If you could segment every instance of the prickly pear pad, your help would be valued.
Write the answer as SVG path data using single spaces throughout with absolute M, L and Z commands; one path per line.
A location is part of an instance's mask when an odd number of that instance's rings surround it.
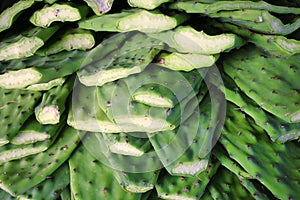
M 262 51 L 252 46 L 248 46 L 234 53 L 233 53 L 231 57 L 227 57 L 223 63 L 225 72 L 231 77 L 242 91 L 264 109 L 271 113 L 288 122 L 300 122 L 300 107 L 299 98 L 300 84 L 299 86 L 300 70 L 299 63 L 300 55 L 298 54 L 291 56 L 287 58 L 283 58 L 265 55 Z
M 36 92 L 17 90 L 8 90 L 0 88 L 0 126 L 2 129 L 0 135 L 0 146 L 4 144 L 9 142 L 17 133 L 20 129 L 25 121 L 30 117 L 35 106 L 39 100 L 41 96 L 41 92 Z

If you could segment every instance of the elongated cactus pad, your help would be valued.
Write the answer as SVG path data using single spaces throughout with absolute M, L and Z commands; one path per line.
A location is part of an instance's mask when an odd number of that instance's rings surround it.
M 300 122 L 300 112 L 299 95 L 300 87 L 298 83 L 300 75 L 299 62 L 299 54 L 294 55 L 287 58 L 282 58 L 270 56 L 266 56 L 258 49 L 252 46 L 248 46 L 242 50 L 236 52 L 229 58 L 225 59 L 224 64 L 224 70 L 235 82 L 242 91 L 264 109 L 287 122 Z M 264 88 L 260 86 L 264 84 Z M 255 65 L 252 63 L 258 63 Z
M 267 11 L 263 10 L 252 10 L 247 10 L 227 11 L 217 12 L 219 13 L 210 14 L 209 16 L 213 18 L 218 18 L 225 22 L 229 22 L 254 31 L 266 34 L 270 34 L 287 35 L 292 33 L 298 29 L 300 28 L 300 18 L 298 18 L 292 22 L 287 24 L 282 23 L 282 21 L 278 18 L 271 14 Z
M 219 116 L 218 110 L 222 110 L 221 105 L 216 106 L 210 103 L 210 96 L 206 96 L 201 103 L 200 106 L 195 108 L 193 114 L 187 120 L 180 124 L 178 128 L 173 131 L 155 133 L 153 134 L 149 134 L 150 141 L 168 172 L 172 175 L 195 176 L 205 170 L 207 166 L 210 155 L 210 151 L 214 143 L 213 139 L 219 135 L 217 128 L 218 114 Z
M 49 46 L 47 46 L 39 51 L 38 53 L 42 53 L 44 55 L 48 55 L 55 54 L 62 51 L 67 50 L 67 51 L 76 50 L 86 50 L 90 49 L 95 45 L 95 41 L 93 36 L 91 32 L 89 31 L 77 29 L 70 29 L 70 30 L 58 32 L 50 42 Z
M 75 7 L 71 5 L 65 4 L 60 4 L 56 3 L 50 6 L 46 6 L 42 9 L 37 11 L 31 16 L 30 21 L 32 23 L 36 26 L 43 27 L 45 28 L 50 26 L 52 22 L 58 21 L 62 22 L 69 21 L 73 22 L 79 20 L 87 14 L 88 10 L 89 9 L 85 6 L 79 6 Z
M 126 77 L 130 75 L 142 72 L 145 68 L 153 59 L 163 46 L 161 42 L 141 33 L 128 34 L 128 36 L 121 42 L 124 43 L 117 46 L 118 42 L 110 41 L 108 47 L 100 45 L 92 51 L 97 52 L 99 47 L 99 52 L 102 54 L 100 50 L 104 48 L 110 49 L 114 47 L 113 51 L 102 59 L 96 61 L 83 66 L 83 69 L 77 73 L 79 79 L 84 85 L 89 86 L 99 86 L 103 85 L 108 82 L 114 81 L 118 79 Z M 100 56 L 95 54 L 91 53 L 91 57 L 96 56 Z M 121 39 L 123 37 L 118 37 Z
M 202 31 L 198 31 L 193 28 L 189 26 L 180 26 L 174 30 L 159 33 L 147 34 L 150 36 L 162 41 L 167 44 L 171 48 L 173 48 L 182 53 L 186 53 L 209 54 L 218 54 L 225 51 L 225 52 L 229 51 L 234 48 L 238 48 L 244 44 L 243 40 L 239 37 L 234 34 L 228 33 L 221 34 L 212 36 L 208 35 Z
M 53 80 L 67 76 L 75 72 L 80 69 L 82 61 L 83 61 L 87 52 L 79 51 L 73 51 L 71 52 L 62 52 L 48 57 L 38 56 L 34 56 L 26 62 L 17 64 L 14 68 L 18 68 L 15 70 L 8 70 L 4 73 L 0 75 L 0 87 L 9 89 L 18 88 L 26 88 L 31 85 L 35 85 L 41 83 L 46 83 Z M 27 64 L 28 68 L 23 69 L 26 65 Z M 10 63 L 9 66 L 14 67 Z
M 180 71 L 189 71 L 200 68 L 208 67 L 212 66 L 215 62 L 217 58 L 213 56 L 210 55 L 192 54 L 172 53 L 163 53 L 158 56 L 159 64 L 160 66 L 168 68 L 173 70 Z
M 252 119 L 245 117 L 241 111 L 234 109 L 233 105 L 230 102 L 228 105 L 227 120 L 225 124 L 223 136 L 220 140 L 228 152 L 231 158 L 237 161 L 250 175 L 254 177 L 269 189 L 277 198 L 286 199 L 293 199 L 297 198 L 297 191 L 299 191 L 299 168 L 300 164 L 299 159 L 299 149 L 295 143 L 280 144 L 271 142 L 264 131 L 254 123 Z
M 233 173 L 228 170 L 224 168 L 219 168 L 218 172 L 216 174 L 211 181 L 211 183 L 208 187 L 212 197 L 216 200 L 219 199 L 230 200 L 234 198 L 245 199 L 252 199 L 254 200 L 254 197 L 250 196 L 250 194 L 240 183 L 240 181 Z
M 17 145 L 32 144 L 38 142 L 49 140 L 54 140 L 56 137 L 60 132 L 63 127 L 66 120 L 66 115 L 62 116 L 61 123 L 54 125 L 43 125 L 38 122 L 35 118 L 34 116 L 33 116 L 27 120 L 15 137 L 12 138 L 10 142 L 12 144 Z
M 92 17 L 88 19 L 79 22 L 79 28 L 86 29 L 90 29 L 96 31 L 126 32 L 137 30 L 137 31 L 149 33 L 155 32 L 159 32 L 172 29 L 187 19 L 183 14 L 172 16 L 168 16 L 163 14 L 158 11 L 148 11 L 141 9 L 132 9 L 130 10 L 125 10 L 121 12 L 123 13 L 108 14 L 101 16 Z
M 206 73 L 206 69 L 196 70 L 188 72 L 180 72 L 169 70 L 154 64 L 150 64 L 142 73 L 136 74 L 123 79 L 128 87 L 130 93 L 132 97 L 132 99 L 138 102 L 155 107 L 163 107 L 172 108 L 178 103 L 182 102 L 187 96 L 192 95 L 196 95 L 204 77 Z M 141 79 L 143 81 L 141 84 Z
M 58 78 L 50 81 L 46 83 L 42 83 L 30 85 L 31 86 L 26 87 L 27 90 L 38 91 L 45 91 L 49 90 L 54 87 L 62 86 L 64 83 L 66 79 L 65 77 L 61 77 L 63 78 Z
M 300 53 L 300 43 L 299 41 L 294 39 L 290 39 L 284 36 L 280 35 L 272 35 L 260 34 L 247 29 L 244 29 L 232 24 L 228 23 L 222 23 L 215 21 L 214 20 L 213 26 L 217 27 L 218 28 L 227 29 L 239 35 L 248 39 L 248 41 L 254 44 L 265 52 L 266 52 L 272 55 L 279 56 L 290 56 L 295 54 Z
M 231 159 L 225 149 L 219 144 L 217 144 L 212 152 L 215 157 L 219 160 L 221 164 L 231 172 L 235 174 L 240 181 L 240 184 L 244 186 L 251 194 L 255 199 L 260 200 L 267 200 L 271 198 L 275 198 L 272 195 L 268 196 L 270 194 L 268 190 L 266 193 L 266 191 L 262 189 L 261 185 L 257 186 L 252 181 L 254 178 L 243 169 L 235 160 Z
M 186 11 L 188 13 L 201 13 L 205 14 L 216 13 L 222 11 L 230 11 L 248 9 L 265 10 L 276 13 L 285 14 L 300 14 L 300 9 L 296 7 L 281 6 L 273 5 L 263 1 L 256 2 L 250 1 L 222 1 L 200 2 L 202 1 L 197 2 L 188 0 L 189 1 L 185 1 L 177 2 L 175 3 L 170 6 L 171 8 L 175 8 Z
M 34 0 L 21 0 L 17 2 L 10 7 L 3 11 L 0 15 L 0 32 L 9 29 L 15 20 L 22 11 L 30 7 L 34 4 Z
M 43 46 L 45 41 L 46 41 L 58 30 L 59 26 L 54 26 L 47 29 L 40 28 L 38 27 L 29 29 L 23 33 L 22 34 L 14 35 L 1 41 L 0 48 L 0 61 L 4 61 L 9 60 L 22 58 L 32 56 L 39 48 Z
M 64 164 L 58 168 L 54 173 L 49 176 L 42 182 L 36 186 L 28 190 L 22 194 L 17 196 L 17 198 L 21 200 L 24 199 L 42 199 L 53 200 L 57 199 L 60 195 L 61 192 L 68 186 L 70 182 L 69 167 L 67 164 Z
M 0 121 L 1 132 L 0 133 L 0 146 L 9 142 L 18 132 L 23 125 L 24 122 L 29 118 L 33 111 L 34 107 L 37 103 L 41 96 L 41 92 L 36 92 L 17 90 L 8 90 L 0 88 L 0 116 L 1 120 Z
M 82 144 L 69 160 L 71 181 L 71 188 L 72 194 L 75 200 L 88 200 L 101 199 L 105 200 L 118 199 L 139 200 L 142 194 L 136 194 L 125 192 L 118 183 L 114 177 L 112 169 L 111 169 L 103 164 L 89 153 L 89 152 Z
M 68 158 L 77 145 L 79 141 L 79 136 L 74 128 L 66 127 L 63 131 L 59 138 L 55 142 L 49 149 L 36 155 L 29 156 L 18 160 L 7 162 L 1 165 L 0 183 L 0 188 L 8 192 L 13 196 L 19 195 L 43 181 L 65 162 Z
M 122 129 L 109 119 L 103 111 L 98 105 L 96 98 L 97 98 L 97 87 L 88 87 L 84 86 L 77 82 L 73 90 L 72 99 L 72 104 L 68 115 L 68 119 L 67 123 L 71 126 L 77 129 L 82 130 L 94 132 L 115 133 L 122 132 Z
M 300 136 L 300 123 L 298 122 L 293 123 L 289 123 L 260 108 L 260 106 L 255 102 L 243 93 L 237 86 L 228 76 L 224 75 L 223 78 L 226 83 L 225 91 L 226 95 L 226 99 L 232 102 L 237 105 L 237 109 L 241 109 L 241 110 L 249 115 L 253 118 L 257 125 L 261 126 L 269 135 L 273 141 L 281 142 L 283 143 L 292 140 L 297 140 Z

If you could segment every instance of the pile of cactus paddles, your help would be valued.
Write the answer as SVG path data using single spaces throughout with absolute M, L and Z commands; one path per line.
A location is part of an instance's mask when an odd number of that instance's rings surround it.
M 0 8 L 0 200 L 156 200 L 160 199 L 181 200 L 238 200 L 242 199 L 273 200 L 300 200 L 300 0 L 269 0 L 261 1 L 233 0 L 73 0 L 1 0 Z

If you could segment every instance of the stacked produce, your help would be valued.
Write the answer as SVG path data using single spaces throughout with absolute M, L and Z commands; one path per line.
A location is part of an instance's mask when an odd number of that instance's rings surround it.
M 300 135 L 300 4 L 297 0 L 281 1 L 149 0 L 82 0 L 67 1 L 61 0 L 13 0 L 0 2 L 0 199 L 41 200 L 131 199 L 136 200 L 169 199 L 178 200 L 268 199 L 298 200 L 300 191 L 300 150 L 298 142 Z

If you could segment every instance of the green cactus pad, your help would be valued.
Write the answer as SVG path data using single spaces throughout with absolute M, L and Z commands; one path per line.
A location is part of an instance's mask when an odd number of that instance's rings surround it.
M 262 1 L 255 2 L 251 1 L 222 1 L 200 2 L 202 1 L 197 2 L 189 0 L 188 1 L 184 1 L 176 2 L 169 7 L 178 9 L 183 10 L 188 13 L 201 13 L 205 14 L 216 13 L 222 11 L 233 11 L 237 10 L 248 9 L 265 10 L 276 13 L 285 14 L 300 14 L 300 9 L 296 7 L 279 6 L 270 4 L 266 2 Z
M 67 31 L 65 30 L 58 32 L 50 42 L 49 40 L 49 45 L 39 51 L 38 53 L 40 53 L 43 55 L 48 55 L 55 54 L 62 51 L 67 50 L 65 51 L 78 50 L 87 50 L 92 48 L 95 44 L 95 42 L 93 34 L 89 31 L 77 29 L 68 29 Z
M 163 53 L 158 56 L 159 64 L 160 66 L 171 69 L 171 70 L 182 71 L 191 71 L 194 69 L 208 67 L 212 66 L 215 62 L 217 58 L 213 56 L 210 55 L 192 54 L 172 53 Z
M 218 172 L 216 174 L 211 181 L 211 183 L 208 187 L 212 197 L 216 200 L 220 199 L 224 200 L 241 199 L 252 199 L 254 200 L 255 198 L 251 196 L 249 192 L 240 184 L 240 180 L 231 172 L 228 170 L 224 168 L 219 168 Z
M 194 109 L 194 113 L 174 131 L 162 132 L 151 134 L 149 136 L 150 141 L 165 167 L 171 175 L 195 176 L 203 171 L 207 166 L 211 149 L 214 144 L 214 139 L 220 133 L 217 133 L 217 120 L 219 120 L 216 116 L 221 113 L 217 110 L 222 110 L 220 105 L 216 106 L 211 104 L 210 96 L 205 96 L 200 105 Z M 176 154 L 178 158 L 174 157 Z
M 209 55 L 212 54 L 218 54 L 225 51 L 225 52 L 229 51 L 234 48 L 238 48 L 244 44 L 244 41 L 239 37 L 234 34 L 229 33 L 225 33 L 217 35 L 212 36 L 208 35 L 202 31 L 198 31 L 193 28 L 189 26 L 181 26 L 173 30 L 159 33 L 149 34 L 149 36 L 155 38 L 164 42 L 170 47 L 175 49 L 179 52 L 184 53 L 192 53 Z
M 260 185 L 258 186 L 254 184 L 251 180 L 255 179 L 255 178 L 248 174 L 237 162 L 230 158 L 225 149 L 219 144 L 217 144 L 212 152 L 215 157 L 219 160 L 221 164 L 231 172 L 235 174 L 240 181 L 240 185 L 241 184 L 251 193 L 252 197 L 253 197 L 258 200 L 266 200 L 270 199 L 266 192 L 261 190 Z
M 38 27 L 34 28 L 30 28 L 22 33 L 20 34 L 11 36 L 2 40 L 0 46 L 0 61 L 5 61 L 15 59 L 23 58 L 32 56 L 37 50 L 43 46 L 45 41 L 46 41 L 58 30 L 59 26 L 54 26 L 47 29 L 40 28 Z
M 49 140 L 54 140 L 59 133 L 61 129 L 65 124 L 64 124 L 66 120 L 66 115 L 62 116 L 61 123 L 54 125 L 43 125 L 38 122 L 35 118 L 34 116 L 33 116 L 27 120 L 15 137 L 12 138 L 10 142 L 12 144 L 17 145 L 32 144 L 38 142 Z
M 7 67 L 15 68 L 17 70 L 8 70 L 4 73 L 0 75 L 0 87 L 9 89 L 18 88 L 26 88 L 31 85 L 35 85 L 41 83 L 46 83 L 53 80 L 67 76 L 75 72 L 80 69 L 82 61 L 83 61 L 86 55 L 86 52 L 80 51 L 73 51 L 69 52 L 63 52 L 50 56 L 46 57 L 40 56 L 34 56 L 29 59 L 14 66 L 12 65 L 16 62 L 9 63 Z M 24 70 L 23 68 L 27 66 Z
M 40 199 L 55 200 L 59 197 L 61 192 L 68 186 L 70 182 L 69 171 L 69 166 L 66 164 L 64 164 L 58 168 L 54 173 L 49 176 L 42 182 L 36 186 L 28 190 L 22 194 L 17 196 L 17 200 L 30 200 L 28 199 L 36 200 Z
M 207 186 L 210 181 L 210 179 L 216 172 L 219 166 L 219 163 L 210 163 L 209 167 L 207 168 L 205 172 L 200 173 L 198 177 L 193 177 L 175 176 L 167 175 L 161 178 L 158 182 L 155 187 L 157 191 L 158 195 L 161 199 L 168 199 L 172 200 L 174 199 L 195 200 L 199 200 L 204 193 Z
M 163 166 L 160 161 L 155 152 L 151 147 L 143 154 L 139 156 L 131 156 L 120 154 L 112 153 L 105 142 L 102 134 L 96 133 L 89 133 L 89 137 L 86 138 L 83 142 L 84 145 L 93 156 L 102 163 L 112 169 L 117 173 L 122 172 L 127 173 L 131 176 L 136 174 L 138 178 L 138 174 L 144 174 L 158 172 Z M 150 187 L 147 187 L 154 183 L 152 181 L 155 179 L 151 179 L 152 177 L 147 176 L 143 178 L 146 181 L 144 185 L 142 181 L 140 183 L 137 179 L 133 186 L 137 184 L 140 189 L 144 188 L 145 189 Z M 143 133 L 136 133 L 134 137 L 144 138 L 148 136 Z M 134 133 L 127 133 L 132 135 Z M 118 180 L 122 181 L 121 179 Z
M 69 161 L 70 171 L 71 181 L 70 179 L 71 185 L 70 183 L 72 194 L 75 200 L 89 200 L 100 199 L 107 200 L 118 199 L 139 200 L 142 194 L 135 194 L 124 191 L 113 176 L 113 171 L 91 155 L 89 151 L 82 144 L 72 156 Z
M 66 79 L 65 77 L 61 77 L 63 78 L 58 78 L 50 81 L 46 83 L 34 84 L 27 87 L 26 88 L 27 90 L 36 91 L 45 91 L 49 90 L 54 87 L 61 87 L 64 83 Z
M 162 42 L 151 38 L 144 34 L 140 33 L 134 33 L 132 34 L 128 34 L 128 37 L 123 41 L 121 41 L 125 43 L 123 45 L 118 47 L 114 41 L 109 42 L 112 47 L 116 46 L 114 50 L 110 54 L 99 60 L 83 66 L 83 69 L 78 72 L 79 79 L 84 85 L 89 86 L 93 86 L 97 85 L 100 86 L 112 81 L 129 76 L 129 75 L 138 73 L 142 72 L 145 68 L 153 59 L 162 47 Z M 100 45 L 93 50 L 96 52 L 103 48 L 112 48 Z
M 38 153 L 47 149 L 50 147 L 60 133 L 64 126 L 66 121 L 66 115 L 63 115 L 59 124 L 53 125 L 42 125 L 36 121 L 35 117 L 31 117 L 22 127 L 15 137 L 11 140 L 10 144 L 8 144 L 3 148 L 7 150 L 2 150 L 1 147 L 0 158 L 1 162 L 18 159 L 32 154 Z
M 239 110 L 235 110 L 233 105 L 229 102 L 228 107 L 227 119 L 223 131 L 223 136 L 220 141 L 224 146 L 231 157 L 235 160 L 253 177 L 263 184 L 278 198 L 285 199 L 296 199 L 299 191 L 299 171 L 300 163 L 298 157 L 299 153 L 299 149 L 295 143 L 280 144 L 271 142 L 264 131 L 254 123 L 252 119 L 248 118 Z
M 187 105 L 190 99 L 194 97 L 197 94 L 193 93 L 191 94 L 173 108 L 152 107 L 138 102 L 132 101 L 131 95 L 127 85 L 122 79 L 116 83 L 112 82 L 104 85 L 98 88 L 98 97 L 99 105 L 110 120 L 114 121 L 124 132 L 155 132 L 159 131 L 172 130 L 180 123 L 181 119 L 181 114 L 183 115 L 190 116 L 183 112 Z M 120 97 L 122 98 L 112 98 L 116 96 Z
M 67 123 L 71 126 L 77 129 L 82 130 L 94 132 L 115 133 L 122 132 L 122 129 L 109 119 L 106 115 L 98 105 L 97 100 L 97 87 L 88 87 L 81 85 L 78 80 L 75 85 L 77 86 L 73 88 L 72 101 L 72 105 L 68 115 L 68 119 Z
M 288 122 L 300 122 L 300 115 L 299 92 L 300 88 L 298 83 L 300 70 L 298 65 L 299 59 L 299 54 L 294 55 L 287 58 L 282 58 L 269 56 L 265 56 L 260 50 L 252 46 L 249 46 L 233 54 L 223 62 L 225 71 L 235 82 L 242 91 L 264 109 L 271 113 Z M 260 86 L 264 84 L 264 88 Z M 253 63 L 258 63 L 254 65 Z
M 101 16 L 92 17 L 88 19 L 79 22 L 79 28 L 86 29 L 90 29 L 96 31 L 126 32 L 137 30 L 137 31 L 144 32 L 148 33 L 159 32 L 172 29 L 187 19 L 187 17 L 181 14 L 180 15 L 170 16 L 163 14 L 157 10 L 153 11 L 148 11 L 141 9 L 133 9 L 129 10 L 125 10 L 121 12 L 123 13 L 108 14 Z
M 58 4 L 56 3 L 50 6 L 46 6 L 40 10 L 36 11 L 30 18 L 30 22 L 36 26 L 43 27 L 45 28 L 50 26 L 51 23 L 58 21 L 63 22 L 67 21 L 72 22 L 80 20 L 83 17 L 88 13 L 88 8 L 85 6 L 79 6 L 75 7 L 71 5 L 67 4 Z
M 12 5 L 12 6 L 3 11 L 0 15 L 0 32 L 1 32 L 10 28 L 13 23 L 20 14 L 21 12 L 30 7 L 34 4 L 34 0 L 20 0 Z
M 18 132 L 22 126 L 25 121 L 29 118 L 33 111 L 34 107 L 37 103 L 41 96 L 41 92 L 36 92 L 17 90 L 8 90 L 0 88 L 0 118 L 2 119 L 0 122 L 0 126 L 2 129 L 0 135 L 0 146 L 9 142 Z
M 84 0 L 88 5 L 88 6 L 92 8 L 92 9 L 96 15 L 101 15 L 109 11 L 110 11 L 111 8 L 113 4 L 114 0 Z
M 224 78 L 226 84 L 225 91 L 227 100 L 232 102 L 238 106 L 236 107 L 249 115 L 253 118 L 257 125 L 261 126 L 269 135 L 273 141 L 280 142 L 284 143 L 290 140 L 297 140 L 300 136 L 300 123 L 288 123 L 283 120 L 264 110 L 259 108 L 261 107 L 255 102 L 244 94 L 237 86 L 227 75 L 223 75 L 223 80 Z
M 67 126 L 62 132 L 60 136 L 50 148 L 45 151 L 35 155 L 30 156 L 17 160 L 8 162 L 1 165 L 0 183 L 0 188 L 6 191 L 14 196 L 19 195 L 38 184 L 45 180 L 49 176 L 60 166 L 66 161 L 79 142 L 79 137 L 76 130 Z
M 66 105 L 66 101 L 69 95 L 73 89 L 74 83 L 74 76 L 70 77 L 69 77 L 65 84 L 59 87 L 55 87 L 51 89 L 45 93 L 43 95 L 41 103 L 35 108 L 35 115 L 37 120 L 42 124 L 56 124 L 60 122 L 60 117 L 65 110 Z
M 171 0 L 150 0 L 146 1 L 140 0 L 128 0 L 128 4 L 132 7 L 136 7 L 145 9 L 150 10 L 152 10 L 158 7 L 162 4 L 167 2 L 171 2 Z
M 228 23 L 220 23 L 216 21 L 213 21 L 213 26 L 224 29 L 232 31 L 237 34 L 248 39 L 248 41 L 254 44 L 258 47 L 262 49 L 263 51 L 275 56 L 290 56 L 295 54 L 300 53 L 300 42 L 297 40 L 293 39 L 289 39 L 283 36 L 279 35 L 268 35 L 256 33 L 247 29 L 243 29 L 235 25 Z
M 175 106 L 178 102 L 181 102 L 188 96 L 198 92 L 204 76 L 205 76 L 206 70 L 203 69 L 198 71 L 196 70 L 188 72 L 180 72 L 174 71 L 160 67 L 157 65 L 152 65 L 150 64 L 142 73 L 136 74 L 123 79 L 127 85 L 130 93 L 131 93 L 132 99 L 138 102 L 155 107 L 164 107 L 171 108 Z M 181 88 L 185 88 L 184 90 Z
M 141 156 L 148 151 L 151 147 L 149 140 L 146 138 L 140 138 L 135 136 L 135 133 L 128 133 L 130 134 L 122 133 L 111 134 L 103 133 L 98 133 L 99 137 L 103 137 L 103 139 L 109 150 L 113 153 L 131 156 Z M 137 136 L 140 134 L 136 132 Z
M 248 10 L 226 11 L 224 11 L 208 15 L 213 18 L 218 18 L 225 22 L 227 22 L 238 25 L 242 27 L 247 28 L 254 31 L 266 34 L 287 35 L 292 33 L 298 29 L 300 28 L 300 18 L 298 18 L 294 21 L 290 23 L 286 24 L 282 23 L 282 21 L 278 18 L 268 12 L 269 11 L 263 10 Z
M 137 156 L 139 157 L 112 153 L 109 148 L 109 145 L 106 144 L 105 134 L 93 133 L 95 134 L 89 134 L 89 136 L 83 143 L 95 158 L 97 158 L 106 165 L 112 168 L 114 177 L 115 177 L 121 187 L 128 192 L 135 193 L 143 193 L 153 189 L 158 177 L 159 173 L 159 169 L 152 169 L 150 168 L 157 166 L 159 159 L 153 158 L 145 161 L 145 157 L 150 156 L 148 155 L 143 156 L 143 155 Z M 129 171 L 127 168 L 131 166 L 132 167 Z M 138 165 L 134 164 L 138 161 Z M 150 165 L 145 167 L 144 165 Z M 151 169 L 151 170 L 147 169 L 147 167 Z M 139 134 L 135 134 L 138 136 Z

